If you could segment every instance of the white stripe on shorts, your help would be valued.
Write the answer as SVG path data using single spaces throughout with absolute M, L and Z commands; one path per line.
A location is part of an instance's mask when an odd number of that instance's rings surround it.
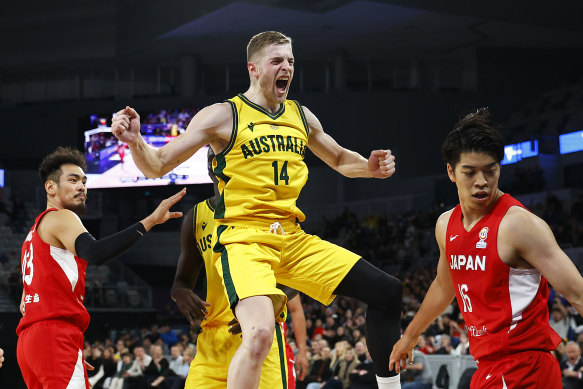
M 79 348 L 78 353 L 78 358 L 72 375 L 68 385 L 66 389 L 86 389 L 86 383 L 84 373 L 84 367 L 83 352 Z

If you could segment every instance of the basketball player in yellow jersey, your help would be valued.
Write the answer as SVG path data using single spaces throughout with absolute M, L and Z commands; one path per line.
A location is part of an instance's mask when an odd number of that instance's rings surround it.
M 161 148 L 156 149 L 148 145 L 141 136 L 139 114 L 129 106 L 118 112 L 113 118 L 112 133 L 130 147 L 136 165 L 148 177 L 160 177 L 187 159 L 207 142 L 217 154 L 215 172 L 219 178 L 221 195 L 215 214 L 218 224 L 213 246 L 215 265 L 223 281 L 230 305 L 241 325 L 243 340 L 229 367 L 228 388 L 258 388 L 262 363 L 271 348 L 274 330 L 274 316 L 282 312 L 286 296 L 275 286 L 277 282 L 301 291 L 325 304 L 329 304 L 336 294 L 357 298 L 368 305 L 366 328 L 369 350 L 374 362 L 379 389 L 400 388 L 399 377 L 388 369 L 390 351 L 400 336 L 401 282 L 374 267 L 354 253 L 303 232 L 297 222 L 306 218 L 296 205 L 296 200 L 307 178 L 307 168 L 303 160 L 305 146 L 332 168 L 347 177 L 364 177 L 387 178 L 395 173 L 395 162 L 390 150 L 373 150 L 368 159 L 337 144 L 331 136 L 325 133 L 317 117 L 304 106 L 286 99 L 294 72 L 294 60 L 290 38 L 278 32 L 269 31 L 254 35 L 247 46 L 247 67 L 250 79 L 250 89 L 226 102 L 206 107 L 194 116 L 185 132 Z
M 205 388 L 226 388 L 229 363 L 242 341 L 241 336 L 232 334 L 229 325 L 233 318 L 233 313 L 226 298 L 222 281 L 211 259 L 212 252 L 211 243 L 215 222 L 214 213 L 218 196 L 216 176 L 212 173 L 211 162 L 215 155 L 209 147 L 209 175 L 214 182 L 215 196 L 196 204 L 184 219 L 181 234 L 181 253 L 172 290 L 172 297 L 188 320 L 192 323 L 196 320 L 202 320 L 202 331 L 198 338 L 197 347 L 198 351 L 191 365 L 185 387 L 186 389 Z M 276 325 L 276 331 L 272 347 L 262 366 L 260 389 L 287 389 L 287 367 L 285 351 L 285 341 L 281 327 Z M 203 265 L 206 270 L 206 301 L 204 301 L 192 291 Z M 303 371 L 307 370 L 307 360 Z M 305 335 L 305 323 L 302 330 Z

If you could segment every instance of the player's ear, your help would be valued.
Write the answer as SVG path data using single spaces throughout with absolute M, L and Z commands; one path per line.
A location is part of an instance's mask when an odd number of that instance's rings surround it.
M 57 184 L 52 180 L 47 180 L 45 183 L 45 189 L 48 195 L 54 195 L 56 191 L 56 186 Z
M 447 173 L 450 180 L 450 181 L 455 183 L 456 182 L 455 175 L 454 167 L 451 166 L 451 164 L 447 163 L 446 170 L 447 168 Z
M 256 79 L 257 79 L 259 75 L 258 72 L 258 67 L 256 63 L 249 61 L 247 65 L 250 76 Z

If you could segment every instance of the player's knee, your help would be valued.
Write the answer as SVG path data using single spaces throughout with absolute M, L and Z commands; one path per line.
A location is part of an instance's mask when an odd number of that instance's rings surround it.
M 379 277 L 378 281 L 374 283 L 374 293 L 371 293 L 371 301 L 368 302 L 369 307 L 374 307 L 383 310 L 394 310 L 400 312 L 402 303 L 402 284 L 400 280 L 385 273 L 382 273 Z
M 243 341 L 249 354 L 249 357 L 255 360 L 262 361 L 268 354 L 272 346 L 274 331 L 274 326 L 258 326 L 260 325 L 254 327 L 251 331 L 243 336 Z

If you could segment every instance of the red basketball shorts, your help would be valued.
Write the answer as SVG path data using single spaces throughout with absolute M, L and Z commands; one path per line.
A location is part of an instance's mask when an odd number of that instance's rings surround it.
M 49 320 L 36 323 L 24 329 L 19 336 L 17 347 L 17 360 L 28 389 L 90 389 L 83 357 L 83 332 L 78 328 L 68 323 L 56 320 Z
M 471 389 L 500 389 L 527 388 L 532 389 L 536 388 L 543 389 L 562 389 L 562 381 L 559 363 L 555 357 L 549 352 L 537 351 L 526 351 L 507 356 L 495 361 L 491 361 L 480 359 L 478 365 L 478 369 L 472 378 L 471 385 Z

